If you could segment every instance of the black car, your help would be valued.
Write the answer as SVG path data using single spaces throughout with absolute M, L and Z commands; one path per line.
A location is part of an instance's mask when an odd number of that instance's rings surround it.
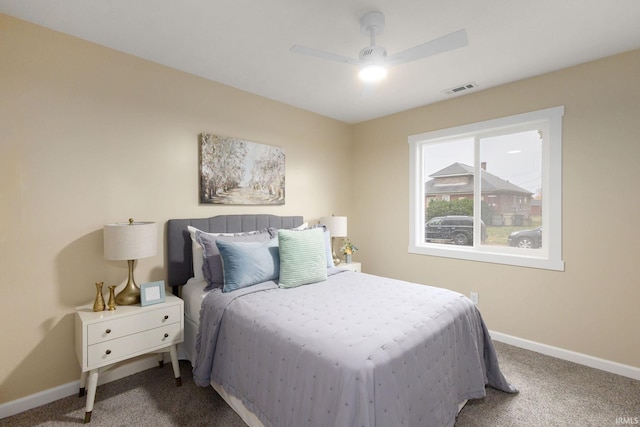
M 537 248 L 541 247 L 542 243 L 542 228 L 541 226 L 534 229 L 516 231 L 511 233 L 508 238 L 508 245 L 521 248 Z
M 454 243 L 458 245 L 473 245 L 473 217 L 469 216 L 443 216 L 441 217 L 435 217 L 426 222 L 425 227 L 425 238 L 427 242 L 441 240 L 447 243 Z M 485 225 L 481 220 L 481 237 L 482 241 L 486 240 L 487 234 Z

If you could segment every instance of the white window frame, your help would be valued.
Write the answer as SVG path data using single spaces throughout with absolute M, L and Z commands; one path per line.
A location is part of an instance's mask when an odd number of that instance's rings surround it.
M 409 253 L 544 269 L 560 271 L 564 271 L 564 262 L 562 258 L 562 119 L 565 107 L 560 106 L 522 114 L 409 136 L 410 154 L 410 218 Z M 426 177 L 423 168 L 423 150 L 427 144 L 468 137 L 478 138 L 505 131 L 516 132 L 521 128 L 529 129 L 534 125 L 543 130 L 542 149 L 542 192 L 544 199 L 542 206 L 543 227 L 542 232 L 543 247 L 539 249 L 525 249 L 484 245 L 475 243 L 471 246 L 459 246 L 425 242 L 424 230 L 425 218 L 425 187 Z M 481 197 L 474 197 L 474 222 L 479 222 L 481 210 Z M 480 171 L 479 144 L 475 144 L 474 171 Z M 480 179 L 474 179 L 474 194 L 480 194 Z M 474 242 L 479 242 L 480 227 L 474 227 Z

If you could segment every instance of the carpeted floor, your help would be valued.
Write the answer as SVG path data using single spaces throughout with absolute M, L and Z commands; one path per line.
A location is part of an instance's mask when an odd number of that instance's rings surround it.
M 468 402 L 459 415 L 455 427 L 512 426 L 524 427 L 553 426 L 605 426 L 628 425 L 640 419 L 640 382 L 496 342 L 496 346 L 502 370 L 509 381 L 520 390 L 520 394 L 512 395 L 488 388 L 486 398 Z M 151 369 L 98 387 L 91 425 L 95 427 L 106 426 L 195 426 L 246 427 L 242 421 L 211 388 L 197 387 L 192 380 L 189 362 L 181 361 L 181 369 L 183 386 L 177 389 L 170 365 L 160 369 Z M 83 424 L 85 399 L 71 396 L 35 409 L 0 420 L 0 426 L 62 426 Z

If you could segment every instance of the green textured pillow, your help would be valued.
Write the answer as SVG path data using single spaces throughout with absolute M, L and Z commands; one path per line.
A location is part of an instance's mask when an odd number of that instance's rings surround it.
M 280 265 L 279 287 L 283 288 L 289 288 L 312 283 L 323 281 L 327 279 L 327 261 L 325 251 L 324 233 L 322 228 L 317 228 L 302 231 L 284 230 L 278 230 Z

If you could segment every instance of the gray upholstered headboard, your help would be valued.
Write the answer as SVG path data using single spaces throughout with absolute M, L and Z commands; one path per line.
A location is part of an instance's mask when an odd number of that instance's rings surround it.
M 292 228 L 303 224 L 303 216 L 280 216 L 265 214 L 257 214 L 255 215 L 222 215 L 209 218 L 187 219 L 172 219 L 168 221 L 167 238 L 167 255 L 168 283 L 172 288 L 174 294 L 178 294 L 179 286 L 185 284 L 189 278 L 193 277 L 192 242 L 186 226 L 190 225 L 206 232 L 223 233 L 234 233 L 258 230 L 269 227 L 280 228 Z

